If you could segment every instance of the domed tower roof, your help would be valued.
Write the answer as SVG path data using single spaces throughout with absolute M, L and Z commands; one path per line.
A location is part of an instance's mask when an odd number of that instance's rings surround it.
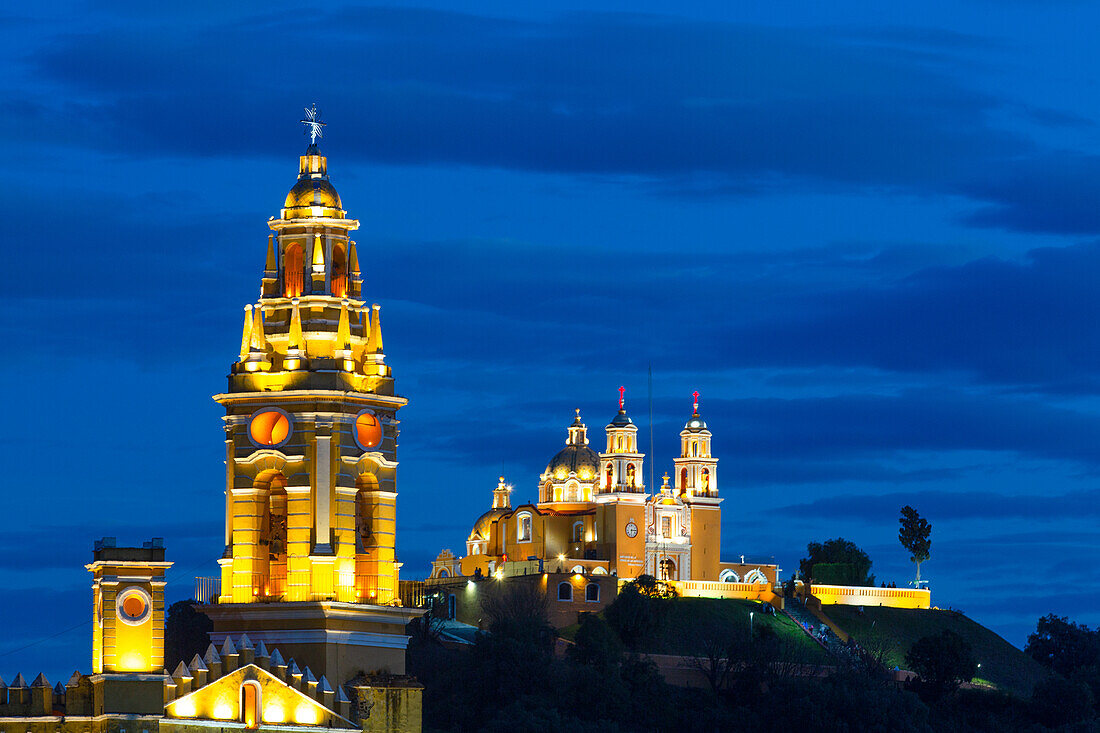
M 475 522 L 467 540 L 485 540 L 489 539 L 492 523 L 509 511 L 506 509 L 491 509 L 479 517 Z
M 568 476 L 570 472 L 575 472 L 584 480 L 590 480 L 597 475 L 599 463 L 599 456 L 595 451 L 588 447 L 588 440 L 586 436 L 586 427 L 580 417 L 580 410 L 578 409 L 573 423 L 568 427 L 567 445 L 553 457 L 548 465 L 545 473 L 559 479 Z
M 314 218 L 344 219 L 346 213 L 342 208 L 341 198 L 327 176 L 327 159 L 320 153 L 316 144 L 311 142 L 304 156 L 300 156 L 300 167 L 298 179 L 287 195 L 281 215 L 283 220 Z
M 693 393 L 694 400 L 693 413 L 685 425 L 684 430 L 688 432 L 701 432 L 707 430 L 707 423 L 699 416 L 699 393 L 697 391 Z

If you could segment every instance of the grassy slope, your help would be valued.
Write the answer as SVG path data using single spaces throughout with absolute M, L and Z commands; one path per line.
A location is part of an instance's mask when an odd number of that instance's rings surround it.
M 793 656 L 799 661 L 810 664 L 830 664 L 829 656 L 787 617 L 780 615 L 763 615 L 759 604 L 750 601 L 695 598 L 677 598 L 660 601 L 660 625 L 643 646 L 643 652 L 658 654 L 690 655 L 697 652 L 693 629 L 713 623 L 729 629 L 730 634 L 749 639 L 749 613 L 754 611 L 753 626 L 768 626 L 788 645 Z
M 831 619 L 855 638 L 858 643 L 874 653 L 880 646 L 884 648 L 888 666 L 906 668 L 904 656 L 914 641 L 922 637 L 948 629 L 962 636 L 971 646 L 981 666 L 977 676 L 1004 689 L 1021 694 L 1029 694 L 1034 684 L 1045 676 L 1045 670 L 1039 664 L 996 634 L 958 612 L 952 611 L 894 609 L 879 607 L 866 607 L 862 614 L 853 606 L 827 606 L 823 609 Z

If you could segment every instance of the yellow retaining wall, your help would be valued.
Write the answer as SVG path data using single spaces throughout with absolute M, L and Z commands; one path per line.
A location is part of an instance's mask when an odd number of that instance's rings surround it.
M 930 591 L 926 589 L 911 589 L 821 585 L 813 584 L 810 589 L 811 594 L 824 605 L 884 606 L 896 608 L 923 609 L 930 609 Z
M 756 584 L 702 581 L 669 581 L 669 585 L 673 586 L 681 597 L 696 597 L 753 600 L 767 603 L 781 610 L 783 606 L 783 598 L 774 592 L 772 584 L 768 583 L 760 583 Z

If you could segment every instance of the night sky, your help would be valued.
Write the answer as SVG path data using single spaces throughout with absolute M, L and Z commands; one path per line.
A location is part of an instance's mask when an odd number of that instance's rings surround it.
M 933 523 L 932 559 L 923 566 L 936 605 L 961 609 L 1020 646 L 1040 615 L 1053 612 L 1100 623 L 1095 563 L 1100 551 L 1100 173 L 1099 6 L 1081 2 L 923 2 L 901 13 L 894 3 L 633 3 L 565 0 L 552 13 L 509 2 L 341 7 L 329 4 L 191 2 L 156 12 L 137 2 L 19 3 L 0 16 L 0 164 L 6 183 L 2 352 L 6 529 L 0 536 L 0 676 L 46 672 L 53 683 L 90 666 L 90 562 L 93 539 L 112 534 L 123 544 L 162 535 L 173 561 L 168 599 L 186 598 L 222 552 L 224 452 L 218 393 L 238 350 L 244 304 L 257 298 L 270 216 L 277 215 L 307 142 L 297 121 L 314 101 L 328 124 L 320 147 L 357 232 L 366 299 L 380 303 L 387 359 L 409 404 L 401 413 L 398 546 L 403 578 L 423 577 L 442 547 L 460 553 L 502 470 L 520 502 L 536 498 L 536 478 L 560 445 L 577 406 L 598 449 L 620 387 L 648 445 L 647 368 L 653 368 L 657 480 L 670 466 L 696 388 L 719 461 L 724 557 L 776 561 L 789 577 L 808 543 L 843 535 L 870 552 L 878 579 L 906 584 L 913 569 L 897 540 L 897 510 L 910 503 Z

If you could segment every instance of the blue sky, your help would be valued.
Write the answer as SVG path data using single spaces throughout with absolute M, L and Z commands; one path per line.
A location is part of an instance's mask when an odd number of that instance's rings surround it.
M 237 350 L 243 305 L 256 297 L 268 228 L 296 174 L 302 107 L 316 101 L 329 125 L 322 146 L 346 208 L 363 223 L 357 237 L 368 299 L 381 303 L 388 360 L 410 405 L 402 411 L 398 549 L 405 577 L 421 577 L 440 548 L 458 550 L 502 470 L 521 501 L 535 497 L 535 478 L 561 444 L 575 406 L 598 433 L 614 413 L 620 383 L 637 423 L 645 424 L 647 367 L 653 366 L 657 477 L 669 467 L 696 388 L 720 459 L 724 552 L 796 567 L 807 543 L 843 535 L 868 550 L 879 578 L 905 583 L 912 567 L 896 539 L 898 508 L 911 503 L 934 524 L 932 558 L 924 567 L 938 605 L 962 609 L 1018 645 L 1048 611 L 1100 623 L 1093 562 L 1100 552 L 1100 291 L 1100 98 L 1093 4 L 1012 2 L 782 4 L 680 3 L 556 3 L 554 11 L 502 2 L 359 6 L 193 2 L 169 10 L 109 2 L 23 4 L 0 17 L 0 128 L 9 217 L 2 335 L 12 358 L 3 360 L 8 529 L 0 538 L 0 676 L 89 668 L 87 563 L 94 537 L 164 538 L 174 561 L 169 597 L 184 598 L 221 553 L 223 452 L 217 393 Z

